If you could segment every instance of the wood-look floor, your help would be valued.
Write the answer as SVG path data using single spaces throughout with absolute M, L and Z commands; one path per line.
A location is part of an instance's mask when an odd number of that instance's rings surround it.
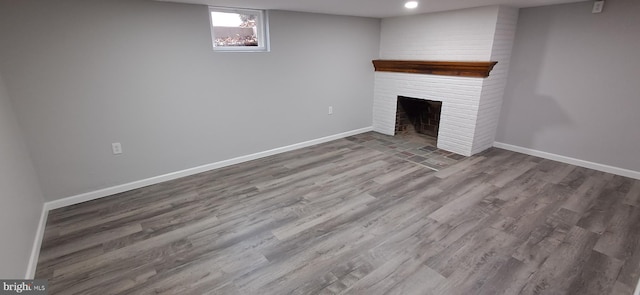
M 356 137 L 331 142 L 136 190 L 50 212 L 36 277 L 49 280 L 49 294 L 492 294 L 631 294 L 640 275 L 640 181 L 498 149 L 492 149 L 438 171 L 366 146 Z M 370 132 L 366 138 L 384 138 Z

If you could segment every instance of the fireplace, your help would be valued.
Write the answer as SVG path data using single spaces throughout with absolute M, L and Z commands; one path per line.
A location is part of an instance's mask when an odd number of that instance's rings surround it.
M 405 134 L 417 133 L 437 138 L 438 134 L 442 102 L 440 101 L 426 100 L 402 96 L 398 96 L 396 114 L 395 134 Z
M 466 156 L 476 154 L 493 146 L 495 138 L 508 72 L 510 58 L 518 20 L 518 9 L 504 6 L 497 6 L 416 16 L 395 18 L 382 23 L 379 59 L 372 61 L 375 72 L 373 115 L 373 131 L 393 136 L 395 132 L 395 122 L 398 96 L 410 97 L 443 102 L 438 130 L 437 148 Z M 399 38 L 412 35 L 421 38 Z
M 396 134 L 396 129 L 400 127 L 400 132 L 405 132 L 402 121 L 412 122 L 409 118 L 401 119 L 398 127 L 396 123 L 398 114 L 397 109 L 402 105 L 398 101 L 399 97 L 410 98 L 409 101 L 424 101 L 430 107 L 439 108 L 440 119 L 432 119 L 433 124 L 421 125 L 417 129 L 437 135 L 436 144 L 437 148 L 465 156 L 471 156 L 492 146 L 497 124 L 502 96 L 500 91 L 493 91 L 499 81 L 504 81 L 501 76 L 483 78 L 471 75 L 466 76 L 458 75 L 456 71 L 449 76 L 442 75 L 438 68 L 436 74 L 424 74 L 420 72 L 398 72 L 376 71 L 375 78 L 373 117 L 373 126 L 375 131 L 392 136 Z M 439 106 L 432 105 L 434 102 L 440 102 Z M 401 112 L 407 112 L 406 108 L 402 107 Z M 433 125 L 437 122 L 437 128 Z

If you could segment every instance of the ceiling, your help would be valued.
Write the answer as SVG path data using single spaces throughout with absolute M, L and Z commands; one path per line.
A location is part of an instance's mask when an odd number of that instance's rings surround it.
M 406 0 L 160 0 L 158 1 L 200 4 L 225 7 L 285 10 L 331 14 L 359 16 L 380 18 L 458 9 L 492 5 L 505 5 L 522 8 L 565 3 L 588 1 L 589 0 L 417 0 L 419 4 L 418 8 L 411 10 L 406 9 L 403 5 Z

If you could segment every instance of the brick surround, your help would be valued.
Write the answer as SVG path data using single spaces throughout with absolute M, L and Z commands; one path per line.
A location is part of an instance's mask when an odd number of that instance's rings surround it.
M 443 102 L 441 112 L 440 127 L 437 146 L 442 149 L 466 156 L 471 155 L 471 148 L 476 127 L 475 122 L 478 113 L 480 94 L 482 87 L 482 78 L 467 78 L 412 74 L 386 73 L 379 72 L 375 74 L 374 106 L 374 130 L 387 135 L 395 135 L 395 120 L 397 108 L 397 96 L 403 96 L 431 100 L 439 100 Z
M 382 22 L 381 59 L 390 59 L 476 61 L 499 61 L 488 78 L 478 78 L 383 72 L 375 72 L 373 121 L 374 131 L 394 136 L 397 105 L 397 96 L 403 96 L 429 100 L 442 101 L 442 108 L 437 147 L 444 150 L 467 156 L 480 152 L 492 146 L 499 116 L 517 20 L 518 9 L 499 6 L 492 6 L 455 11 L 386 19 Z M 404 34 L 419 36 L 419 38 L 400 38 Z

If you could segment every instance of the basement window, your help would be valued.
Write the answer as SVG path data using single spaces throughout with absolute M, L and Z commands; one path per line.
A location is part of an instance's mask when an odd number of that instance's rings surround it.
M 209 7 L 212 37 L 213 41 L 213 50 L 218 51 L 245 52 L 265 52 L 269 51 L 268 40 L 268 31 L 267 16 L 265 11 L 261 10 Z

